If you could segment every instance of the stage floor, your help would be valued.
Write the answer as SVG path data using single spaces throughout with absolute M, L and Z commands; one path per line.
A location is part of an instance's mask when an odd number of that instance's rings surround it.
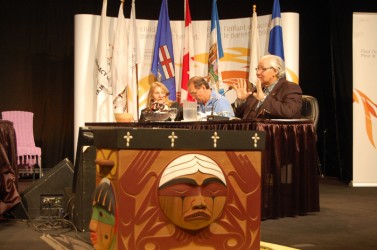
M 261 241 L 298 249 L 322 250 L 347 249 L 377 249 L 377 242 L 376 238 L 377 232 L 377 215 L 376 211 L 377 205 L 377 188 L 356 188 L 350 187 L 334 178 L 326 177 L 320 180 L 320 199 L 321 211 L 309 215 L 261 221 Z M 75 232 L 74 227 L 68 222 L 60 222 L 44 220 L 33 220 L 31 224 L 25 220 L 10 219 L 0 222 L 0 240 L 2 249 L 13 249 L 17 250 L 30 249 L 92 249 L 88 232 Z M 20 180 L 20 190 L 30 185 L 32 180 Z M 279 250 L 284 248 L 271 248 Z

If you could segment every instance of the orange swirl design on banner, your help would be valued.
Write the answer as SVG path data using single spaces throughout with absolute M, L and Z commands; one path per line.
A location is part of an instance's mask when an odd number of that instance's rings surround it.
M 372 116 L 377 119 L 377 114 L 376 112 L 377 108 L 377 104 L 371 100 L 368 96 L 359 90 L 355 89 L 361 98 L 362 103 L 364 108 L 365 120 L 365 126 L 367 135 L 370 142 L 374 148 L 376 148 L 373 137 L 373 129 Z M 353 93 L 353 102 L 356 103 L 360 103 L 360 102 L 355 93 Z

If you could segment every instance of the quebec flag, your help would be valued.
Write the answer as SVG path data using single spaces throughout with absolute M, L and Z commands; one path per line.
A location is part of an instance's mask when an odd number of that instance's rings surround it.
M 157 80 L 165 84 L 168 89 L 170 93 L 169 98 L 171 100 L 176 100 L 176 90 L 175 75 L 174 60 L 172 38 L 170 23 L 168 12 L 167 0 L 162 1 L 158 23 L 154 48 L 153 58 L 151 71 L 156 76 Z
M 281 57 L 283 61 L 285 60 L 284 53 L 283 38 L 281 22 L 281 16 L 279 0 L 274 0 L 273 8 L 272 13 L 270 29 L 269 38 L 268 52 L 273 55 L 276 55 Z

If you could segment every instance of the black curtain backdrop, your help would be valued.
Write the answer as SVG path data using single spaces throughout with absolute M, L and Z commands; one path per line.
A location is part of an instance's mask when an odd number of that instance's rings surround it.
M 20 0 L 2 2 L 2 15 L 0 15 L 0 74 L 1 78 L 0 103 L 0 111 L 11 110 L 24 110 L 34 112 L 34 131 L 36 144 L 42 148 L 43 167 L 52 167 L 65 158 L 74 159 L 73 130 L 73 93 L 74 89 L 73 54 L 74 14 L 100 14 L 103 0 L 40 0 L 32 1 Z M 317 131 L 319 156 L 326 175 L 337 177 L 344 181 L 352 180 L 352 12 L 377 12 L 377 1 L 353 0 L 346 2 L 340 0 L 318 1 L 280 0 L 281 12 L 296 12 L 300 14 L 300 64 L 299 81 L 304 93 L 315 96 L 319 100 L 320 112 L 319 126 Z M 253 4 L 257 5 L 257 16 L 271 14 L 273 0 L 218 0 L 218 10 L 220 19 L 251 17 Z M 161 0 L 136 0 L 136 19 L 158 19 Z M 211 8 L 212 0 L 190 0 L 192 20 L 209 20 L 211 16 Z M 183 0 L 168 0 L 170 20 L 183 20 Z M 120 0 L 108 0 L 108 16 L 117 17 Z M 129 16 L 131 0 L 126 0 L 125 15 Z
M 67 156 L 73 161 L 73 91 L 74 87 L 73 78 L 73 31 L 74 1 L 52 0 L 43 0 L 31 1 L 22 0 L 2 2 L 2 15 L 0 15 L 0 74 L 1 78 L 0 103 L 0 111 L 11 110 L 19 110 L 30 111 L 34 113 L 34 135 L 37 146 L 42 147 L 42 167 L 53 167 Z

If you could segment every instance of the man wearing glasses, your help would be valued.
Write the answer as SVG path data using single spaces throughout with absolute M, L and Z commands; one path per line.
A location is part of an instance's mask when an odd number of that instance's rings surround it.
M 206 107 L 211 107 L 212 114 L 223 115 L 229 117 L 234 117 L 234 112 L 232 107 L 228 100 L 224 96 L 220 95 L 217 91 L 211 89 L 208 82 L 202 77 L 196 76 L 189 79 L 188 84 L 188 91 L 192 97 L 196 100 L 199 105 L 199 112 L 206 113 Z
M 242 78 L 233 86 L 237 93 L 236 109 L 235 116 L 243 119 L 264 118 L 293 119 L 300 118 L 302 105 L 302 91 L 299 85 L 285 79 L 285 66 L 284 62 L 280 57 L 273 55 L 266 55 L 261 58 L 256 69 L 257 73 L 257 80 L 256 85 L 252 90 L 248 90 L 248 82 Z

